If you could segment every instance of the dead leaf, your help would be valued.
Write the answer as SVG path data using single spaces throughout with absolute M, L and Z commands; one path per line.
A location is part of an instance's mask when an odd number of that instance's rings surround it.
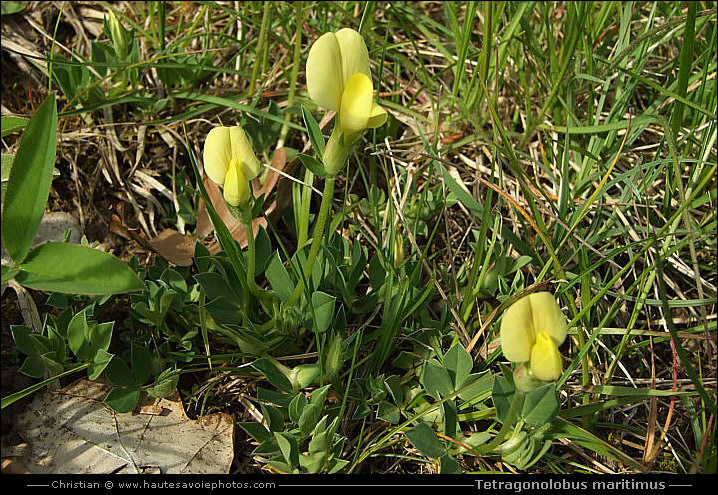
M 272 159 L 271 167 L 268 172 L 261 190 L 255 196 L 259 196 L 262 194 L 268 195 L 275 187 L 281 176 L 281 172 L 283 172 L 287 163 L 287 156 L 285 148 L 276 149 Z
M 43 326 L 37 307 L 30 293 L 13 278 L 7 281 L 8 286 L 12 288 L 16 293 L 18 302 L 25 325 L 29 327 L 34 333 L 41 333 Z
M 192 266 L 196 240 L 196 236 L 184 235 L 173 229 L 165 229 L 156 237 L 149 241 L 149 246 L 164 258 L 173 263 L 180 266 Z
M 119 202 L 116 208 L 116 212 L 112 212 L 108 223 L 109 229 L 111 232 L 126 239 L 135 241 L 148 250 L 149 248 L 146 234 L 139 228 L 132 228 L 128 226 L 124 219 L 126 202 Z
M 153 415 L 162 415 L 165 410 L 157 404 L 150 404 L 140 407 L 139 412 L 140 414 Z
M 38 393 L 23 413 L 18 416 L 17 431 L 30 446 L 31 454 L 19 460 L 31 473 L 58 474 L 78 474 L 139 473 L 158 470 L 164 474 L 227 474 L 233 459 L 233 420 L 228 414 L 216 413 L 195 421 L 186 417 L 180 400 L 161 399 L 156 405 L 169 413 L 160 415 L 131 414 L 116 414 L 101 403 L 111 387 L 104 384 L 82 379 L 63 389 L 52 391 L 46 389 Z M 155 404 L 155 399 L 146 396 L 140 405 Z
M 197 220 L 196 225 L 196 235 L 198 239 L 203 239 L 213 232 L 214 229 L 209 216 L 206 205 L 203 200 L 200 199 L 198 203 L 198 207 L 196 216 Z
M 10 459 L 2 458 L 2 474 L 30 474 L 30 470 L 29 472 L 22 463 Z

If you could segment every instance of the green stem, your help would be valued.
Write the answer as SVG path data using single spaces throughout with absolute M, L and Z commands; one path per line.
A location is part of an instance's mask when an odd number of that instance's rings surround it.
M 264 5 L 262 20 L 254 63 L 250 81 L 250 87 L 248 92 L 250 97 L 253 97 L 259 68 L 260 67 L 265 40 L 265 34 L 267 31 L 267 27 L 269 19 L 269 9 L 272 3 L 267 1 Z
M 252 225 L 251 215 L 242 215 L 243 217 L 242 222 L 245 229 L 247 240 L 247 283 L 249 290 L 253 295 L 257 295 L 257 289 L 255 281 L 255 259 L 256 255 L 255 250 L 255 242 Z M 248 221 L 246 217 L 251 218 Z
M 312 242 L 306 265 L 303 271 L 305 276 L 299 278 L 296 286 L 287 303 L 291 305 L 295 304 L 300 296 L 304 288 L 305 280 L 311 277 L 313 266 L 318 254 L 319 248 L 324 236 L 324 232 L 331 204 L 333 198 L 336 176 L 328 174 L 325 180 L 323 195 L 319 213 L 313 235 Z
M 498 434 L 494 438 L 492 441 L 487 444 L 474 449 L 477 453 L 482 454 L 488 453 L 494 451 L 504 440 L 506 436 L 513 428 L 514 420 L 523 401 L 524 394 L 516 389 L 513 400 L 509 411 Z

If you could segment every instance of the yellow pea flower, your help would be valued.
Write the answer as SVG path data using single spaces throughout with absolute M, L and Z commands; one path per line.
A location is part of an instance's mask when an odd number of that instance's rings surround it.
M 357 31 L 344 27 L 335 33 L 325 33 L 313 45 L 309 53 L 306 66 L 307 88 L 310 96 L 318 105 L 338 113 L 339 126 L 349 142 L 366 128 L 376 128 L 383 124 L 387 117 L 386 111 L 373 101 L 373 86 L 370 73 L 368 51 L 363 39 Z
M 333 136 L 335 142 L 330 141 L 325 158 L 325 166 L 330 175 L 337 173 L 344 164 L 343 159 L 348 153 L 348 148 L 360 135 L 365 129 L 378 127 L 386 123 L 387 113 L 381 106 L 374 102 L 368 52 L 365 42 L 358 32 L 349 28 L 344 28 L 334 33 L 326 33 L 316 40 L 309 52 L 306 68 L 307 88 L 311 99 L 320 106 L 337 112 L 337 125 L 340 134 Z
M 556 380 L 562 372 L 562 360 L 558 348 L 566 338 L 568 326 L 565 318 L 552 294 L 545 292 L 537 292 L 524 297 L 513 304 L 506 310 L 502 320 L 500 330 L 502 349 L 505 357 L 510 361 L 516 363 L 523 363 L 528 362 L 530 374 L 537 379 L 546 382 Z
M 261 166 L 243 129 L 239 126 L 228 127 L 220 126 L 212 129 L 207 136 L 205 143 L 203 157 L 205 173 L 217 184 L 223 186 L 223 195 L 228 204 L 236 207 L 247 203 L 250 193 L 249 182 L 261 172 Z

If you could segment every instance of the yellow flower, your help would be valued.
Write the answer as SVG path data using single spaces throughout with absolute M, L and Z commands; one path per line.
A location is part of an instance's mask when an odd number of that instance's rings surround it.
M 216 183 L 223 186 L 223 194 L 227 203 L 235 207 L 244 204 L 248 201 L 250 192 L 249 182 L 261 172 L 261 166 L 243 130 L 240 126 L 227 127 L 221 126 L 212 129 L 207 136 L 204 148 L 204 169 L 208 176 Z
M 346 143 L 351 144 L 366 128 L 375 128 L 381 126 L 387 119 L 386 111 L 373 101 L 373 88 L 369 66 L 368 50 L 361 35 L 353 29 L 345 28 L 333 33 L 326 33 L 315 42 L 309 52 L 306 69 L 307 87 L 310 97 L 319 105 L 338 113 L 338 125 Z
M 528 295 L 517 301 L 506 310 L 502 320 L 500 329 L 502 349 L 505 356 L 510 362 L 519 363 L 529 362 L 529 369 L 532 376 L 539 380 L 546 381 L 552 381 L 558 378 L 562 371 L 562 360 L 558 348 L 566 338 L 567 332 L 567 322 L 552 294 L 545 292 L 536 292 Z

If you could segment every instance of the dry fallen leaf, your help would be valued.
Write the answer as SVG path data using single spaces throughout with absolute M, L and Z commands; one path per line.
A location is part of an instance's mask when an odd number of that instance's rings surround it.
M 153 405 L 162 409 L 162 413 L 158 415 L 131 413 L 117 414 L 101 403 L 111 387 L 104 384 L 82 379 L 61 390 L 41 390 L 18 418 L 17 431 L 30 447 L 30 455 L 13 461 L 20 461 L 30 473 L 61 474 L 90 473 L 95 474 L 160 472 L 166 474 L 228 474 L 233 458 L 233 420 L 228 414 L 215 413 L 198 420 L 190 420 L 185 414 L 180 400 L 145 398 L 139 406 Z
M 184 235 L 173 229 L 165 229 L 156 237 L 149 241 L 149 246 L 164 258 L 173 263 L 180 266 L 191 266 L 193 262 L 193 257 L 195 248 L 196 240 L 195 236 L 188 235 Z

